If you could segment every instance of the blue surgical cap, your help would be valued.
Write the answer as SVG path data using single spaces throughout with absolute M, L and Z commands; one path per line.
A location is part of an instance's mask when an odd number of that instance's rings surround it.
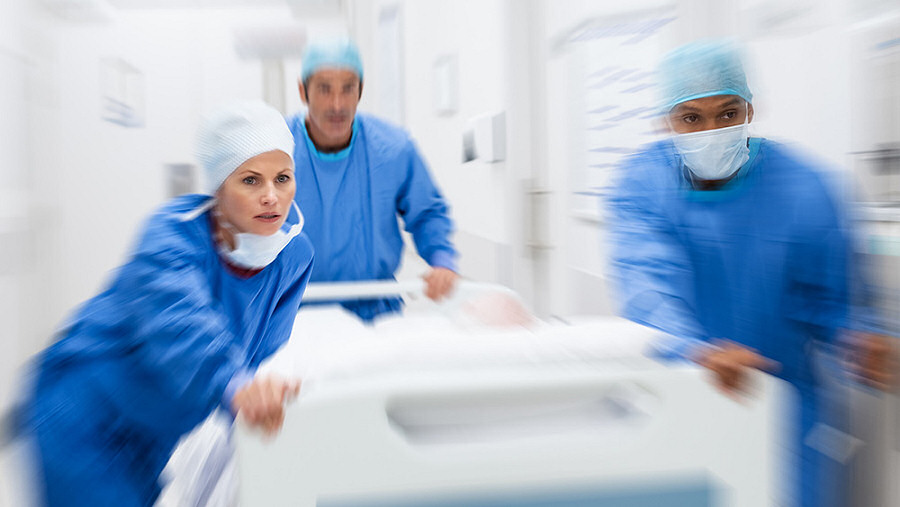
M 312 74 L 323 68 L 345 68 L 353 71 L 363 80 L 363 70 L 361 58 L 357 46 L 348 38 L 328 41 L 316 42 L 308 45 L 302 58 L 302 64 L 301 81 L 306 82 Z
M 738 47 L 733 42 L 718 40 L 714 41 L 706 40 L 687 44 L 673 50 L 663 58 L 658 70 L 661 95 L 661 113 L 667 113 L 678 104 L 699 98 L 722 95 L 737 95 L 750 103 L 752 98 L 747 82 Z

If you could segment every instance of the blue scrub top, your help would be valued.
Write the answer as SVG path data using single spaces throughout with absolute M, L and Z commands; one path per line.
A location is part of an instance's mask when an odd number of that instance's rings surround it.
M 799 397 L 792 428 L 802 466 L 798 479 L 798 506 L 825 506 L 837 496 L 827 489 L 839 482 L 835 476 L 826 479 L 822 472 L 834 463 L 804 443 L 813 426 L 823 420 L 822 403 L 813 366 L 815 346 L 833 342 L 840 328 L 848 325 L 848 239 L 845 233 L 843 215 L 821 173 L 807 160 L 783 146 L 768 140 L 751 139 L 751 158 L 732 181 L 718 191 L 695 191 L 670 141 L 662 141 L 633 156 L 623 165 L 617 186 L 608 199 L 611 226 L 613 275 L 624 317 L 671 333 L 671 338 L 660 343 L 658 352 L 664 357 L 688 358 L 713 338 L 727 339 L 753 348 L 781 364 L 776 374 L 796 387 Z
M 811 164 L 783 146 L 767 140 L 752 139 L 754 156 L 721 191 L 697 191 L 688 182 L 671 142 L 662 141 L 630 159 L 622 169 L 621 180 L 608 201 L 612 215 L 613 263 L 624 316 L 683 338 L 704 341 L 720 337 L 750 346 L 783 365 L 779 375 L 792 382 L 807 385 L 812 382 L 808 350 L 812 341 L 832 342 L 838 328 L 845 325 L 848 305 L 848 245 L 838 207 L 822 176 Z M 672 352 L 686 353 L 692 342 L 685 341 L 673 347 Z
M 403 245 L 398 218 L 403 220 L 405 230 L 411 233 L 418 253 L 431 266 L 456 270 L 457 252 L 450 239 L 453 229 L 449 208 L 412 141 L 404 130 L 364 113 L 358 113 L 354 121 L 351 142 L 347 148 L 337 153 L 320 153 L 309 138 L 302 113 L 286 119 L 294 135 L 297 190 L 295 198 L 305 217 L 305 230 L 317 253 L 317 260 L 310 281 L 325 282 L 393 279 L 402 257 Z M 343 302 L 346 307 L 367 321 L 384 312 L 398 311 L 401 307 L 400 300 L 387 300 Z
M 253 370 L 288 339 L 312 267 L 313 249 L 303 233 L 294 238 L 273 262 L 249 279 L 234 275 L 221 260 L 213 239 L 208 211 L 193 219 L 184 221 L 185 214 L 199 207 L 209 196 L 189 195 L 172 200 L 151 216 L 129 261 L 118 269 L 107 289 L 83 305 L 60 333 L 61 338 L 38 358 L 36 386 L 28 411 L 28 425 L 34 435 L 43 467 L 48 504 L 55 505 L 151 505 L 159 491 L 156 481 L 178 439 L 207 417 L 221 403 L 227 384 L 237 374 Z

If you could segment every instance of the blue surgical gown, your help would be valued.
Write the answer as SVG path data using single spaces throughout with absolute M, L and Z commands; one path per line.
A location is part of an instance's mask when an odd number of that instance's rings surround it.
M 286 119 L 294 135 L 297 190 L 295 198 L 305 217 L 305 230 L 317 253 L 317 259 L 310 281 L 325 282 L 393 279 L 403 253 L 403 242 L 397 218 L 402 218 L 406 231 L 411 233 L 418 253 L 431 266 L 456 270 L 455 260 L 457 253 L 450 239 L 453 229 L 448 206 L 432 179 L 412 140 L 404 130 L 364 113 L 357 113 L 350 145 L 338 153 L 320 153 L 311 141 L 304 123 L 305 115 L 299 114 Z M 343 302 L 344 306 L 367 322 L 382 313 L 401 310 L 401 302 L 396 299 Z
M 228 406 L 222 395 L 232 377 L 252 371 L 288 339 L 311 268 L 313 249 L 304 234 L 295 237 L 271 264 L 247 279 L 235 275 L 223 264 L 212 238 L 208 211 L 186 222 L 183 215 L 203 203 L 207 196 L 180 196 L 162 207 L 149 219 L 130 260 L 117 271 L 107 289 L 84 304 L 63 329 L 60 339 L 37 358 L 34 391 L 27 405 L 25 426 L 37 446 L 46 501 L 50 505 L 152 505 L 160 491 L 157 480 L 179 438 L 205 419 L 218 405 Z
M 804 438 L 824 414 L 813 362 L 816 345 L 833 343 L 840 327 L 846 325 L 848 306 L 848 245 L 841 212 L 824 177 L 811 163 L 776 142 L 755 138 L 750 141 L 751 157 L 735 178 L 718 191 L 695 191 L 670 141 L 662 141 L 631 157 L 623 166 L 615 191 L 609 196 L 613 273 L 624 317 L 669 332 L 674 338 L 659 345 L 660 355 L 685 359 L 713 338 L 727 339 L 753 348 L 781 365 L 776 374 L 794 386 L 799 396 L 798 419 L 793 421 L 795 443 L 802 461 L 798 491 L 803 506 L 824 506 L 835 497 L 821 480 L 829 459 L 804 444 Z

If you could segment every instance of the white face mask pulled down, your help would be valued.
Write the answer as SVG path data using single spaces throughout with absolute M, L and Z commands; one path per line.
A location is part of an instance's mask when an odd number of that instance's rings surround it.
M 672 136 L 673 143 L 685 166 L 698 178 L 704 180 L 720 180 L 728 178 L 738 171 L 742 165 L 749 160 L 749 152 L 748 141 L 749 135 L 747 117 L 743 124 L 711 130 L 682 134 L 676 134 Z
M 296 202 L 292 200 L 292 207 L 298 215 L 298 222 L 285 231 L 281 228 L 270 236 L 241 232 L 234 232 L 234 239 L 235 248 L 229 251 L 227 246 L 219 245 L 219 252 L 232 264 L 248 269 L 262 269 L 275 260 L 279 254 L 290 242 L 293 238 L 301 233 L 304 223 L 304 218 Z M 219 224 L 223 227 L 233 228 L 230 224 L 223 221 Z

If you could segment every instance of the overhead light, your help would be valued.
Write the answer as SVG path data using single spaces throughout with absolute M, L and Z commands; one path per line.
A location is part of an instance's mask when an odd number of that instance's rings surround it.
M 236 28 L 234 32 L 235 50 L 239 57 L 246 59 L 263 59 L 300 58 L 307 42 L 307 32 L 304 26 L 290 23 L 273 25 L 269 24 Z
M 327 17 L 334 18 L 342 16 L 345 10 L 345 0 L 285 0 L 295 17 L 299 19 L 314 17 Z

